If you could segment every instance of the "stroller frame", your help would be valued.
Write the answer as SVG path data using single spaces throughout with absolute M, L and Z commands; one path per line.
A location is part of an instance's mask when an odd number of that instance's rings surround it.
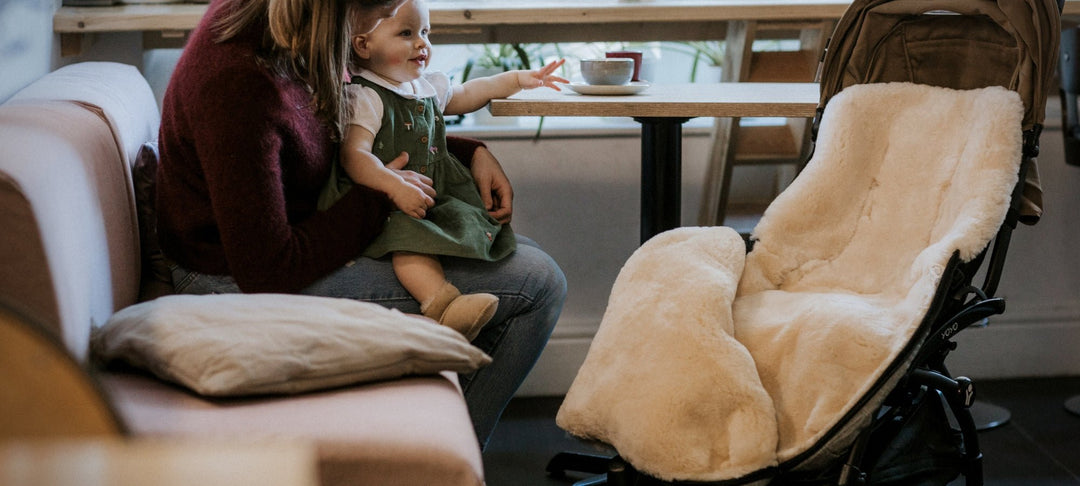
M 1035 224 L 1041 211 L 1041 195 L 1038 191 L 1036 160 L 1045 104 L 1045 81 L 1055 70 L 1059 25 L 1049 33 L 1050 41 L 1039 71 L 1035 72 L 1034 102 L 1025 101 L 1022 159 L 1006 217 L 990 245 L 969 262 L 962 262 L 957 253 L 951 257 L 925 317 L 901 354 L 856 405 L 810 449 L 776 466 L 737 479 L 709 482 L 660 480 L 639 472 L 621 457 L 562 452 L 552 457 L 546 468 L 548 475 L 564 478 L 569 471 L 598 475 L 579 481 L 574 486 L 605 484 L 620 486 L 679 485 L 791 484 L 795 485 L 830 484 L 843 485 L 878 484 L 871 473 L 877 460 L 903 430 L 901 425 L 928 406 L 944 407 L 957 428 L 945 432 L 954 434 L 957 454 L 928 469 L 926 474 L 941 474 L 942 467 L 953 478 L 963 474 L 967 485 L 983 485 L 982 456 L 974 420 L 969 409 L 975 399 L 975 384 L 966 377 L 953 377 L 944 361 L 957 346 L 953 338 L 967 327 L 987 325 L 989 317 L 1005 312 L 1005 299 L 995 296 L 1001 278 L 1012 232 L 1018 223 Z M 896 0 L 855 0 L 839 23 L 822 56 L 822 96 L 810 133 L 815 142 L 826 102 L 846 85 L 897 80 L 845 80 L 838 40 L 866 9 Z M 1056 22 L 1065 0 L 1028 0 L 1032 3 L 1056 4 L 1056 11 L 1044 13 Z M 971 284 L 985 263 L 985 276 L 981 286 Z M 840 450 L 822 450 L 839 437 Z M 1024 0 L 999 0 L 1003 3 Z M 960 89 L 971 86 L 948 86 Z M 842 461 L 831 460 L 842 455 Z

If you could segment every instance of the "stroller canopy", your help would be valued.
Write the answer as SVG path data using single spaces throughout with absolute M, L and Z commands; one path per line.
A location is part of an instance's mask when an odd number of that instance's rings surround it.
M 844 88 L 856 84 L 895 82 L 910 82 L 959 89 L 973 89 L 991 86 L 1001 86 L 1017 92 L 1025 105 L 1023 128 L 1032 138 L 1031 143 L 1035 144 L 1045 113 L 1045 103 L 1056 68 L 1060 30 L 1058 0 L 855 0 L 837 25 L 827 50 L 822 67 L 820 107 Z M 1026 175 L 1021 220 L 1029 224 L 1036 221 L 1041 213 L 1042 199 L 1034 159 Z M 1027 156 L 1034 158 L 1036 152 L 1028 151 Z
M 1019 93 L 1026 107 L 1023 125 L 1025 130 L 1042 123 L 1045 111 L 1045 100 L 1055 73 L 1060 32 L 1056 0 L 943 0 L 928 3 L 924 0 L 855 0 L 836 28 L 825 57 L 821 80 L 821 105 L 841 90 L 849 85 L 898 81 L 929 84 L 957 89 L 972 89 L 990 86 L 1003 86 Z M 896 57 L 904 58 L 907 62 L 896 62 Z

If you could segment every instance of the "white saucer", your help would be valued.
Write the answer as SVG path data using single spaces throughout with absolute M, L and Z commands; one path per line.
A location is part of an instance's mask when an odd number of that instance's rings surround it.
M 576 82 L 565 85 L 577 93 L 584 95 L 629 95 L 636 94 L 644 90 L 650 86 L 649 82 L 641 81 L 637 81 L 624 85 L 592 85 Z

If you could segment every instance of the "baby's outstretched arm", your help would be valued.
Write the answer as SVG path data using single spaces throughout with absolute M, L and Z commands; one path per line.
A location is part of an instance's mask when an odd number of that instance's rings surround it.
M 399 210 L 415 218 L 425 218 L 426 210 L 434 205 L 434 191 L 431 187 L 432 180 L 423 175 L 412 173 L 419 180 L 413 181 L 408 180 L 396 171 L 408 160 L 406 152 L 386 166 L 371 151 L 374 135 L 368 130 L 356 125 L 351 125 L 347 132 L 342 151 L 342 164 L 350 178 L 356 183 L 385 193 Z
M 487 77 L 473 79 L 453 88 L 453 95 L 444 111 L 448 115 L 470 113 L 481 108 L 493 99 L 506 97 L 525 89 L 539 88 L 544 86 L 559 90 L 555 82 L 568 83 L 564 78 L 552 75 L 555 70 L 564 64 L 565 59 L 561 59 L 536 70 L 514 70 Z

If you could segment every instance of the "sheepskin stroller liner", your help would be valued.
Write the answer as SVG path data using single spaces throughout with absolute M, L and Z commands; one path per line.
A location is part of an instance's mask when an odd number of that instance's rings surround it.
M 891 479 L 901 484 L 918 484 L 918 471 L 888 471 L 875 477 L 885 456 L 897 453 L 891 443 L 898 435 L 911 434 L 912 427 L 897 427 L 896 423 L 933 422 L 949 429 L 917 432 L 921 434 L 936 434 L 957 445 L 946 459 L 922 458 L 926 484 L 942 484 L 962 473 L 968 484 L 982 484 L 980 456 L 972 418 L 966 408 L 974 400 L 971 380 L 950 377 L 944 359 L 955 344 L 950 340 L 959 330 L 1004 311 L 1004 300 L 994 297 L 1012 230 L 1019 221 L 1034 225 L 1042 211 L 1035 160 L 1047 89 L 1053 75 L 1058 43 L 1060 3 L 1051 0 L 1007 1 L 935 0 L 856 0 L 838 24 L 822 66 L 822 94 L 815 132 L 829 100 L 849 86 L 861 84 L 904 82 L 967 90 L 1000 85 L 1019 94 L 1023 104 L 1022 141 L 1015 184 L 1004 220 L 989 244 L 973 255 L 954 254 L 946 265 L 927 312 L 900 353 L 873 384 L 838 421 L 807 448 L 771 466 L 724 480 L 660 479 L 640 472 L 624 457 L 604 458 L 562 454 L 553 459 L 547 471 L 557 475 L 570 470 L 604 474 L 614 484 L 885 484 Z M 945 402 L 960 430 L 954 430 L 936 410 Z M 970 284 L 979 270 L 986 273 L 981 288 Z M 591 479 L 590 484 L 602 484 L 604 477 Z

